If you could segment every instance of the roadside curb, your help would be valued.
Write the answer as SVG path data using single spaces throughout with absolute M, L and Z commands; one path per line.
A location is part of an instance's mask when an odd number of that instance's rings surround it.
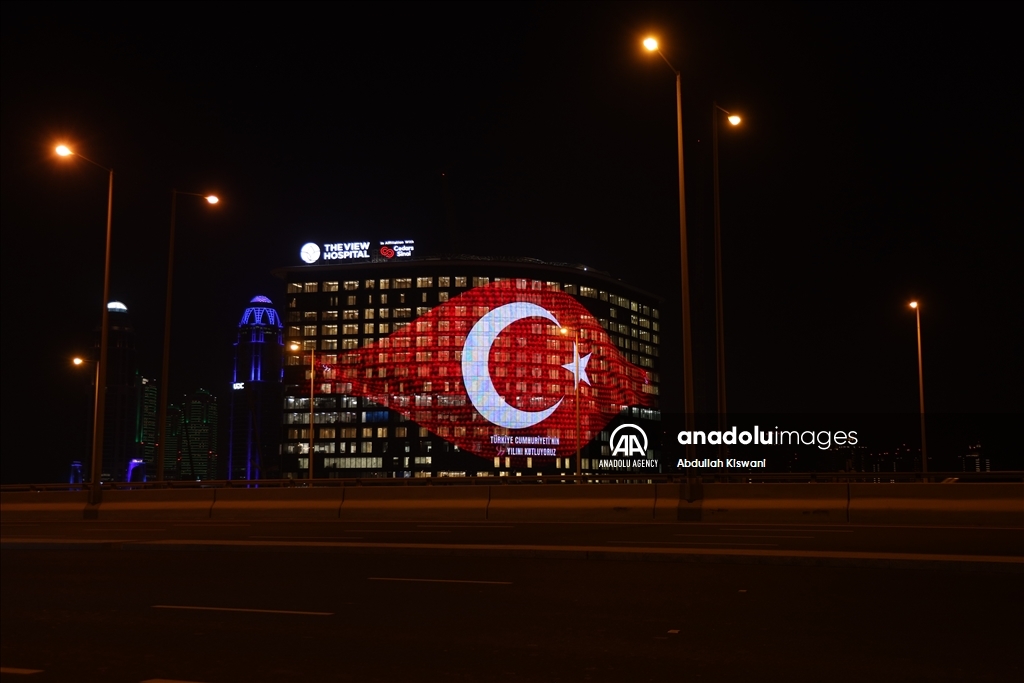
M 590 546 L 385 543 L 306 542 L 288 541 L 151 541 L 126 539 L 116 540 L 85 540 L 21 539 L 16 541 L 0 539 L 0 550 L 75 550 L 244 552 L 249 551 L 276 551 L 357 554 L 374 554 L 448 556 L 478 556 L 606 561 L 621 561 L 809 566 L 831 566 L 900 569 L 941 569 L 962 571 L 1024 574 L 1024 557 L 825 551 L 715 550 L 695 548 L 612 548 Z

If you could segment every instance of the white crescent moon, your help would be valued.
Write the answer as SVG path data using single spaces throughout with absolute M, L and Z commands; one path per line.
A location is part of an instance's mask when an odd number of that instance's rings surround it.
M 482 316 L 472 328 L 463 347 L 462 368 L 463 379 L 470 401 L 483 417 L 498 426 L 513 429 L 521 429 L 533 426 L 543 421 L 555 411 L 564 399 L 560 398 L 553 406 L 541 411 L 523 411 L 507 403 L 495 389 L 489 370 L 489 354 L 496 337 L 506 328 L 517 321 L 531 317 L 542 317 L 561 327 L 556 318 L 543 307 L 528 302 L 513 302 L 499 307 Z

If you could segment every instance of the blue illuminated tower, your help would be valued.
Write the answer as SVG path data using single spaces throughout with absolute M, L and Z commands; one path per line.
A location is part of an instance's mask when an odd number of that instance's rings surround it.
M 264 296 L 256 296 L 245 311 L 239 324 L 238 338 L 235 344 L 235 357 L 231 391 L 231 405 L 228 440 L 227 479 L 247 479 L 276 478 L 280 476 L 279 456 L 283 393 L 283 329 L 280 317 L 272 307 L 272 301 Z

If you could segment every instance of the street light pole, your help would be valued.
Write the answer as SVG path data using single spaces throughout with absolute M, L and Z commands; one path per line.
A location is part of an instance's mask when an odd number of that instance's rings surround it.
M 920 307 L 917 301 L 912 301 L 909 306 L 915 310 L 916 318 L 918 371 L 919 379 L 919 404 L 921 435 L 921 443 L 922 473 L 928 473 L 926 442 L 925 415 L 923 384 L 923 369 L 922 354 L 921 331 Z
M 314 393 L 315 371 L 315 349 L 311 349 L 310 382 L 310 414 L 309 437 L 309 447 L 308 478 L 311 483 L 314 478 Z
M 172 294 L 176 220 L 176 198 L 178 194 L 203 197 L 211 204 L 216 204 L 219 200 L 216 196 L 187 192 L 182 192 L 172 189 L 167 276 L 163 349 L 161 379 L 158 389 L 159 400 L 158 409 L 158 441 L 156 463 L 156 481 L 164 481 L 164 471 L 166 440 L 167 409 L 169 388 L 169 359 L 172 301 Z
M 682 115 L 681 96 L 681 74 L 660 50 L 657 40 L 648 37 L 643 42 L 646 49 L 659 54 L 675 75 L 676 91 L 676 114 L 680 233 L 680 252 L 683 326 L 684 404 L 686 430 L 694 432 L 694 422 L 695 404 L 694 399 L 689 277 L 685 195 Z M 696 459 L 695 444 L 686 445 L 686 455 L 688 459 Z
M 576 442 L 576 469 L 577 483 L 582 483 L 581 450 L 581 440 L 580 435 L 581 423 L 580 400 L 580 365 L 579 342 L 579 325 L 575 327 L 574 344 L 575 370 L 575 398 L 574 396 L 576 426 L 575 430 Z
M 724 329 L 724 304 L 720 212 L 718 140 L 718 126 L 719 112 L 726 114 L 730 123 L 734 126 L 740 124 L 740 117 L 730 113 L 713 101 L 712 106 L 713 141 L 714 219 L 715 272 L 717 376 L 718 420 L 719 432 L 724 433 L 727 429 L 727 410 L 726 395 Z M 727 456 L 727 444 L 719 443 L 719 457 L 724 460 Z
M 108 308 L 110 280 L 112 206 L 114 171 L 70 150 L 66 145 L 59 145 L 55 151 L 61 157 L 76 156 L 108 172 L 108 195 L 106 225 L 106 235 L 101 326 L 100 353 L 97 367 L 96 394 L 93 423 L 93 439 L 90 478 L 89 504 L 94 505 L 99 503 L 104 437 L 105 405 L 109 332 L 109 312 Z
M 315 348 L 310 349 L 311 354 L 310 373 L 310 388 L 309 399 L 310 403 L 309 424 L 309 442 L 308 465 L 308 478 L 311 482 L 314 478 L 313 458 L 314 452 L 314 402 L 315 396 L 314 392 L 315 372 Z M 289 347 L 292 352 L 302 351 L 299 342 L 292 342 Z

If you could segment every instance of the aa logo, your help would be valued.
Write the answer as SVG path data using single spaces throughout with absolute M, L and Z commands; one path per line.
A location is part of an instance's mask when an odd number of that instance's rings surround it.
M 611 433 L 610 442 L 612 449 L 611 456 L 634 457 L 645 457 L 648 446 L 648 438 L 644 430 L 635 424 L 628 423 L 617 426 Z

